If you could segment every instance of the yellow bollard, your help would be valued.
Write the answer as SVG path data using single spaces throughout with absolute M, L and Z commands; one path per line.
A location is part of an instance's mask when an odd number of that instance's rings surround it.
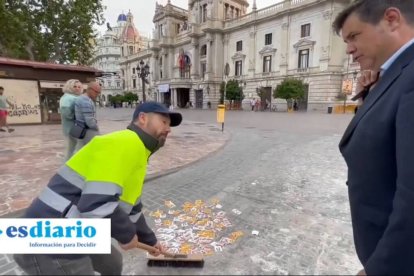
M 225 113 L 225 108 L 226 108 L 224 104 L 221 104 L 217 106 L 217 122 L 222 124 L 222 132 L 224 131 L 224 127 Z

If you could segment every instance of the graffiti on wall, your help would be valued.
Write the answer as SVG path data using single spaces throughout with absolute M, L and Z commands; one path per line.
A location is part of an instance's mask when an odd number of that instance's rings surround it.
M 15 104 L 10 108 L 8 113 L 9 117 L 19 117 L 23 116 L 40 115 L 40 105 L 23 104 L 23 103 L 19 105 L 17 104 Z
M 4 94 L 11 103 L 8 110 L 9 119 L 7 123 L 11 124 L 39 123 L 41 123 L 41 112 L 39 96 L 38 83 L 37 81 L 33 81 L 13 79 L 0 79 L 0 86 L 4 86 Z

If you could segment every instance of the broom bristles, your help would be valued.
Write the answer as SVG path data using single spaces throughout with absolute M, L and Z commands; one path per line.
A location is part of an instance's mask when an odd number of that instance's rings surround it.
M 153 267 L 151 266 L 166 267 L 181 267 L 202 268 L 204 265 L 204 260 L 195 261 L 179 260 L 161 260 L 149 259 L 147 263 L 148 266 Z
M 168 257 L 160 255 L 160 256 L 155 257 L 148 254 L 147 257 L 148 261 L 147 264 L 148 266 L 171 267 L 185 267 L 202 268 L 204 265 L 204 260 L 202 255 L 193 255 L 175 254 L 174 257 Z

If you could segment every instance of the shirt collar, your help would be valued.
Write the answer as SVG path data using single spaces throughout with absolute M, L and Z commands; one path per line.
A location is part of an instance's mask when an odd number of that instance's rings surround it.
M 413 38 L 405 44 L 388 59 L 381 67 L 381 77 L 383 74 L 392 64 L 405 50 L 413 44 L 414 44 L 414 38 Z
M 144 144 L 147 149 L 153 153 L 159 149 L 159 141 L 155 138 L 147 133 L 143 130 L 134 124 L 132 123 L 126 128 L 128 129 L 135 132 L 139 137 Z

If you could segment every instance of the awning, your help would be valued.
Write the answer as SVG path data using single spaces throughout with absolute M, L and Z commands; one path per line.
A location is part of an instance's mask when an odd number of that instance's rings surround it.
M 158 84 L 158 89 L 160 93 L 164 93 L 169 92 L 169 84 L 160 84 L 159 86 Z

